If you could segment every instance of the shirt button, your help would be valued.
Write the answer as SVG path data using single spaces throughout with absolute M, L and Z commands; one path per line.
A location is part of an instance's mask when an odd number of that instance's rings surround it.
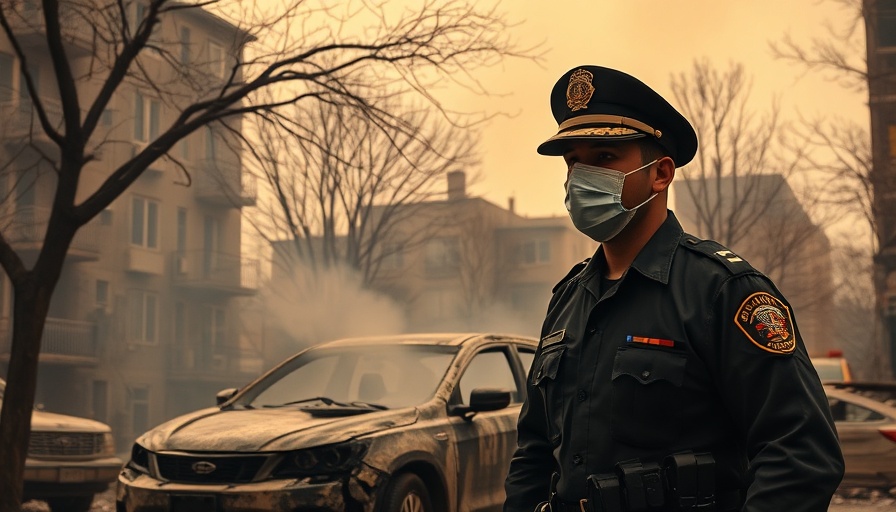
M 573 463 L 576 465 L 581 465 L 583 462 L 583 458 L 581 455 L 577 454 L 573 456 Z
M 577 400 L 581 402 L 586 400 L 587 396 L 586 391 L 579 389 L 576 396 Z
M 646 379 L 647 378 L 651 375 L 651 372 L 647 370 L 646 370 L 641 373 L 642 378 Z
M 594 334 L 598 331 L 597 330 L 596 328 L 592 328 L 588 330 L 589 335 L 590 334 Z

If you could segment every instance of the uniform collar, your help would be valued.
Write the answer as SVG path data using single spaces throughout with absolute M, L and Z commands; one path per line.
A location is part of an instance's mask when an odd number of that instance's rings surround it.
M 673 257 L 683 235 L 683 229 L 672 211 L 667 209 L 667 216 L 665 220 L 638 254 L 630 267 L 646 277 L 667 285 Z M 602 246 L 597 249 L 594 257 L 590 260 L 582 274 L 581 280 L 586 288 L 596 296 L 600 296 L 599 292 L 600 270 L 605 267 L 605 258 Z

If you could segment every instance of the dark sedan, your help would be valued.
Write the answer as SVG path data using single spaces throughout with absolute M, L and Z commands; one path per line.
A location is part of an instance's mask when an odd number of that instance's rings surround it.
M 130 459 L 120 476 L 116 496 L 118 511 L 189 510 L 354 510 L 396 512 L 499 510 L 504 499 L 503 482 L 516 441 L 515 426 L 524 394 L 526 373 L 534 356 L 537 340 L 516 336 L 489 334 L 429 334 L 340 340 L 313 347 L 290 358 L 244 388 L 219 394 L 220 406 L 198 411 L 172 420 L 142 435 L 134 445 Z

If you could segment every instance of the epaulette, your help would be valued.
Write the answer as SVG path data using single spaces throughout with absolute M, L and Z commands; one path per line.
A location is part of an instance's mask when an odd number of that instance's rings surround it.
M 591 258 L 587 258 L 581 262 L 574 265 L 564 278 L 557 283 L 552 289 L 552 293 L 556 293 L 557 290 L 565 283 L 580 273 L 587 265 Z
M 718 262 L 725 266 L 732 274 L 739 274 L 747 272 L 755 272 L 755 269 L 745 260 L 721 244 L 713 240 L 702 240 L 692 235 L 684 234 L 680 245 L 695 252 L 706 256 L 713 260 Z

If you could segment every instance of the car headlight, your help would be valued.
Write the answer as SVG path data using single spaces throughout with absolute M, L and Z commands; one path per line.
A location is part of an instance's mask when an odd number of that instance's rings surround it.
M 327 476 L 348 472 L 357 466 L 367 451 L 368 442 L 352 441 L 345 443 L 318 447 L 288 452 L 273 473 L 273 477 L 294 477 Z
M 135 443 L 132 448 L 130 458 L 127 464 L 127 467 L 143 473 L 149 473 L 149 451 L 137 443 Z

